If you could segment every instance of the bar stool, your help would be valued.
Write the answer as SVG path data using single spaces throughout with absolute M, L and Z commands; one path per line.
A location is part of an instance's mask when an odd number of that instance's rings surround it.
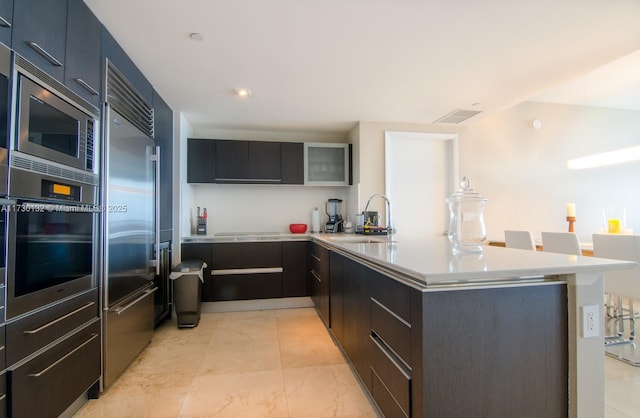
M 605 338 L 606 353 L 632 365 L 640 367 L 640 358 L 635 351 L 635 319 L 634 300 L 640 300 L 640 264 L 630 270 L 612 271 L 605 272 L 605 294 L 617 297 L 618 301 L 615 314 L 613 318 L 616 322 L 616 334 Z M 640 235 L 593 234 L 594 256 L 605 258 L 640 262 Z M 629 338 L 625 338 L 624 320 L 629 320 L 630 324 Z M 628 315 L 624 314 L 623 298 L 628 299 Z M 614 346 L 626 344 L 624 348 Z

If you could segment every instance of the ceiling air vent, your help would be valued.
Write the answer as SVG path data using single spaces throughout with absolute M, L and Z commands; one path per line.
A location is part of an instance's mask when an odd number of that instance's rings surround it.
M 458 124 L 465 121 L 470 118 L 482 112 L 481 111 L 475 110 L 470 110 L 456 109 L 448 114 L 433 122 L 436 123 L 443 123 Z

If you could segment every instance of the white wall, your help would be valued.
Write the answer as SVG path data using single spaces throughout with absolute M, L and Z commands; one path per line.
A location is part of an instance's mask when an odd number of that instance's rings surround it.
M 525 102 L 483 120 L 466 128 L 460 136 L 460 176 L 470 176 L 474 189 L 489 199 L 484 213 L 490 239 L 504 239 L 503 229 L 530 229 L 539 240 L 541 231 L 567 231 L 566 203 L 575 203 L 577 221 L 575 227 L 581 241 L 591 241 L 591 234 L 603 227 L 601 211 L 604 206 L 627 206 L 627 226 L 640 234 L 640 162 L 579 171 L 567 169 L 566 163 L 568 159 L 640 144 L 640 112 L 578 106 Z M 534 130 L 529 123 L 534 119 L 542 120 L 542 129 Z

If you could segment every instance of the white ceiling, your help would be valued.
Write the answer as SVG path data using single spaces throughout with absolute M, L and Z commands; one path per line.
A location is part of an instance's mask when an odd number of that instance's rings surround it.
M 634 0 L 515 0 L 164 0 L 84 0 L 174 109 L 183 113 L 194 127 L 325 132 L 347 132 L 358 121 L 431 123 L 457 108 L 484 111 L 467 123 L 530 98 L 579 76 L 579 104 L 588 104 L 586 85 L 592 82 L 583 75 L 590 70 L 640 50 L 640 1 Z M 231 93 L 235 87 L 249 87 L 253 93 L 251 98 L 240 99 Z M 195 31 L 204 35 L 204 42 L 192 41 L 189 35 Z M 640 74 L 637 70 L 631 79 L 638 81 Z M 547 96 L 539 96 L 535 100 L 552 100 Z

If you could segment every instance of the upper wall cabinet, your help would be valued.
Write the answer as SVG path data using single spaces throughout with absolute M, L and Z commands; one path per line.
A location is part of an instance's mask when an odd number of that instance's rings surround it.
M 13 18 L 13 0 L 2 0 L 0 3 L 0 41 L 10 48 L 11 45 L 12 26 Z
M 281 145 L 281 172 L 282 184 L 304 184 L 304 143 L 295 143 L 283 142 Z
M 268 184 L 324 186 L 343 186 L 351 184 L 350 145 L 329 143 L 313 144 L 284 142 L 227 140 L 196 139 L 188 138 L 187 183 L 255 184 Z
M 108 58 L 115 66 L 136 89 L 141 96 L 149 103 L 153 103 L 153 88 L 151 84 L 137 67 L 118 43 L 104 26 L 102 29 L 102 68 L 103 74 L 102 79 L 104 79 L 105 63 Z
M 215 183 L 215 168 L 214 164 L 215 160 L 215 140 L 206 139 L 188 138 L 187 143 L 187 183 Z
M 344 186 L 352 184 L 351 157 L 351 144 L 329 143 L 304 143 L 304 185 L 327 186 Z
M 279 142 L 248 141 L 217 140 L 215 152 L 215 177 L 217 183 L 253 183 L 278 184 L 282 182 L 281 173 L 281 147 Z
M 19 0 L 14 3 L 12 46 L 14 50 L 39 68 L 60 82 L 64 84 L 64 71 L 66 40 L 67 0 Z
M 69 0 L 68 6 L 67 30 L 65 64 L 65 84 L 76 93 L 95 106 L 99 108 L 101 83 L 100 84 L 101 26 L 99 21 L 82 0 Z

